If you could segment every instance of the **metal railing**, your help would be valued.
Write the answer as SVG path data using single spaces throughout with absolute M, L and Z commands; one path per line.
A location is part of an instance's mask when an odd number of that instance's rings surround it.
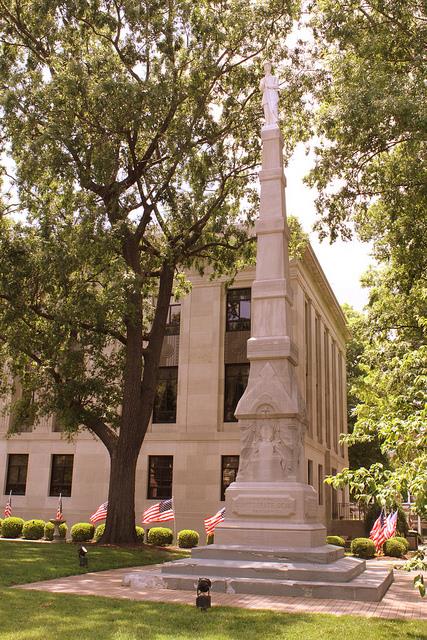
M 366 505 L 355 503 L 350 502 L 348 503 L 338 503 L 333 506 L 332 515 L 332 519 L 343 520 L 365 520 Z

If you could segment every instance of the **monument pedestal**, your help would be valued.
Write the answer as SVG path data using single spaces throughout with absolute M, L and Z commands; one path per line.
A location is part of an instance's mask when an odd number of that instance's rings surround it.
M 291 547 L 317 547 L 324 544 L 327 530 L 318 520 L 317 494 L 311 486 L 296 482 L 241 482 L 237 481 L 228 488 L 226 494 L 226 519 L 215 530 L 215 542 L 221 545 L 233 545 L 237 544 L 273 547 L 281 547 L 285 545 Z

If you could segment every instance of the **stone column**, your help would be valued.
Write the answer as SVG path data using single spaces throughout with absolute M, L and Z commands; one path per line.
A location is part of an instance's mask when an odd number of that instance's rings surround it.
M 220 544 L 292 547 L 313 547 L 325 544 L 326 528 L 319 522 L 317 492 L 305 482 L 304 436 L 306 425 L 304 404 L 298 389 L 296 370 L 298 355 L 292 336 L 291 310 L 292 304 L 289 273 L 288 230 L 286 217 L 285 190 L 286 183 L 283 168 L 283 141 L 279 127 L 275 124 L 263 127 L 261 134 L 263 143 L 262 158 L 260 208 L 260 215 L 256 225 L 257 245 L 256 277 L 252 290 L 252 328 L 247 350 L 250 363 L 250 374 L 247 388 L 236 409 L 241 433 L 241 451 L 238 477 L 226 492 L 226 518 L 215 530 L 215 543 Z

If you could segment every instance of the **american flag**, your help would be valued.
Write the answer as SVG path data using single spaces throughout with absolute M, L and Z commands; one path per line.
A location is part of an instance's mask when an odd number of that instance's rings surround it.
M 59 497 L 57 510 L 56 515 L 56 520 L 62 520 L 63 516 L 62 498 L 62 494 L 60 493 Z
M 387 540 L 395 535 L 396 530 L 397 526 L 398 513 L 397 509 L 394 514 L 390 513 L 386 520 L 385 528 L 385 532 L 387 536 Z
M 208 536 L 213 533 L 217 525 L 224 520 L 225 516 L 225 507 L 221 508 L 216 514 L 211 517 L 204 520 L 205 530 Z
M 4 510 L 4 517 L 6 518 L 11 517 L 12 513 L 12 491 L 10 491 L 10 494 Z
M 385 534 L 386 519 L 385 514 L 383 508 L 380 514 L 374 524 L 372 528 L 369 536 L 375 544 L 376 550 L 378 551 L 387 538 Z
M 174 520 L 173 499 L 168 499 L 160 502 L 150 507 L 143 512 L 142 519 L 142 523 L 145 524 L 153 522 L 161 522 Z
M 108 505 L 108 501 L 100 505 L 94 514 L 90 517 L 90 521 L 94 524 L 98 523 L 98 522 L 106 519 L 107 515 Z

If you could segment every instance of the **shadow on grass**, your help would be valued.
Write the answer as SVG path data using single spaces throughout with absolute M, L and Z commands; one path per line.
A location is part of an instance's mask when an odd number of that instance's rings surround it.
M 88 568 L 80 568 L 77 554 L 79 545 L 70 543 L 62 544 L 43 544 L 27 542 L 9 542 L 0 540 L 0 586 L 7 586 L 57 578 L 60 577 L 118 568 L 147 565 L 178 559 L 188 554 L 164 550 L 147 546 L 135 547 L 120 547 L 88 545 L 88 554 L 89 564 Z
M 0 640 L 53 640 L 59 638 L 63 640 L 167 640 L 279 640 L 320 640 L 341 638 L 348 640 L 425 640 L 427 636 L 427 621 L 398 621 L 349 617 L 336 617 L 328 615 L 290 614 L 222 607 L 215 607 L 206 614 L 202 614 L 194 607 L 183 605 L 138 602 L 97 597 L 51 594 L 3 589 L 0 593 Z

